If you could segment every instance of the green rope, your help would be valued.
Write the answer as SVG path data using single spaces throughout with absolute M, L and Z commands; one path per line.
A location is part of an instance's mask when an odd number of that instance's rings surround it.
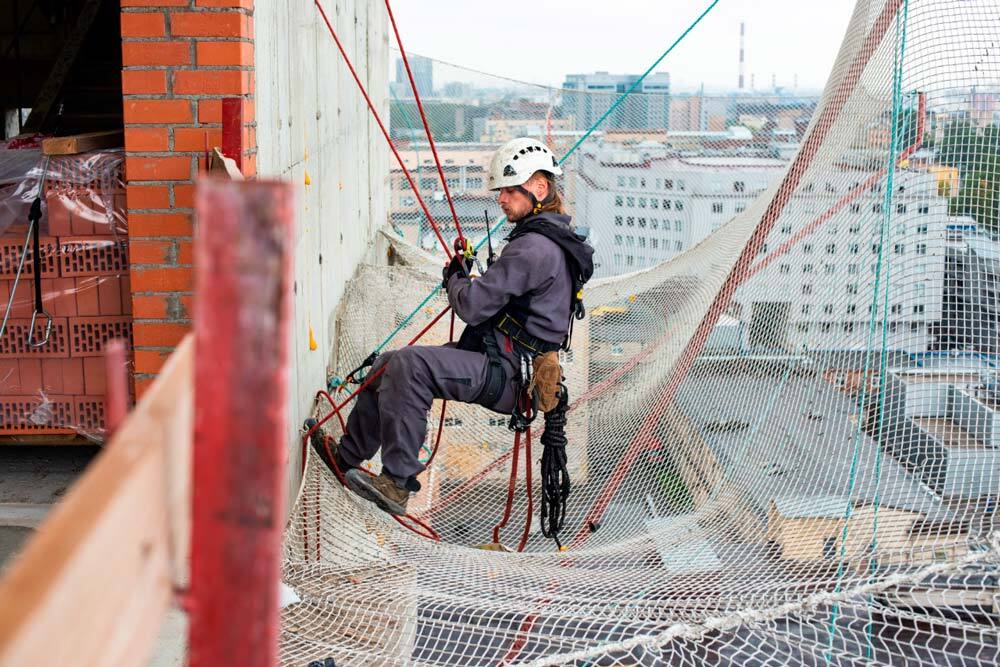
M 558 162 L 561 166 L 575 151 L 605 120 L 644 80 L 664 59 L 704 18 L 721 0 L 713 0 L 709 5 L 654 62 L 636 81 L 629 89 L 619 96 L 609 109 L 601 116 L 567 152 Z M 381 352 L 406 326 L 416 313 L 420 311 L 433 297 L 437 295 L 441 288 L 436 286 L 428 295 L 376 348 L 376 352 Z M 475 244 L 474 249 L 477 253 L 485 245 L 491 235 L 497 233 L 507 221 L 507 217 L 501 217 L 494 227 Z M 329 380 L 328 384 L 331 391 L 337 388 L 342 384 L 340 378 L 334 377 Z
M 840 593 L 845 572 L 846 548 L 849 521 L 853 513 L 853 498 L 856 485 L 862 435 L 862 416 L 867 400 L 867 380 L 871 367 L 872 348 L 877 320 L 880 291 L 884 294 L 883 310 L 881 320 L 881 347 L 879 359 L 878 432 L 883 428 L 885 408 L 885 376 L 888 356 L 889 264 L 885 251 L 888 240 L 894 191 L 894 180 L 901 133 L 900 120 L 902 101 L 902 74 L 905 55 L 908 0 L 904 0 L 901 14 L 896 15 L 896 39 L 899 46 L 894 52 L 893 83 L 892 130 L 883 205 L 876 275 L 872 293 L 872 308 L 866 347 L 858 418 L 849 477 L 848 500 L 845 508 L 835 592 Z M 875 566 L 874 553 L 877 546 L 877 522 L 882 462 L 881 444 L 876 441 L 876 483 L 874 500 L 873 529 L 870 563 Z M 828 631 L 829 641 L 824 657 L 827 664 L 831 662 L 834 640 L 837 633 L 836 623 L 840 610 L 840 604 L 833 604 Z M 866 625 L 866 654 L 870 659 L 873 652 L 871 619 Z

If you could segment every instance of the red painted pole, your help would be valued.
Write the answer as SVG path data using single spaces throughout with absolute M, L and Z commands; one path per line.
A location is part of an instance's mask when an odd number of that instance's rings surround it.
M 245 667 L 271 667 L 277 664 L 279 567 L 284 516 L 289 346 L 293 232 L 293 187 L 282 183 L 205 180 L 197 184 L 196 207 L 199 223 L 196 251 L 195 358 L 195 432 L 193 457 L 189 661 L 191 667 L 238 665 Z
M 242 173 L 243 143 L 243 104 L 241 98 L 223 98 L 222 103 L 222 143 L 221 150 L 224 156 L 233 159 Z

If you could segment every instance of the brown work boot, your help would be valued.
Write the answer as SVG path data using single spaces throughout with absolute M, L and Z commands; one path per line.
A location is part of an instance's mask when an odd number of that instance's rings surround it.
M 353 467 L 344 461 L 341 454 L 339 444 L 336 439 L 321 427 L 315 429 L 310 437 L 310 444 L 323 463 L 336 475 L 338 469 L 343 475 Z M 307 432 L 317 424 L 317 420 L 310 418 L 305 421 L 304 427 Z
M 379 476 L 375 477 L 361 470 L 354 468 L 346 472 L 345 477 L 347 486 L 359 496 L 374 503 L 385 512 L 395 515 L 405 515 L 410 493 L 407 489 L 398 487 L 395 482 L 384 470 Z

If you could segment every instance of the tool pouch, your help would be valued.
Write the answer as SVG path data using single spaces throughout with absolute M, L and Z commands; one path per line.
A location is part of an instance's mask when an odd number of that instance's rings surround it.
M 548 412 L 558 406 L 560 394 L 560 384 L 562 380 L 562 373 L 557 351 L 552 351 L 537 355 L 533 361 L 533 374 L 532 381 L 528 388 L 529 396 L 533 392 L 537 392 L 539 411 Z

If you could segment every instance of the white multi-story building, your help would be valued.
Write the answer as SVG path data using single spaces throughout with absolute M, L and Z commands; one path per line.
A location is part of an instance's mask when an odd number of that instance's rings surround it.
M 884 211 L 884 180 L 869 188 L 861 185 L 868 173 L 842 171 L 831 175 L 829 182 L 805 183 L 790 200 L 769 235 L 762 256 L 770 262 L 739 289 L 736 296 L 748 334 L 745 344 L 752 348 L 799 350 L 859 350 L 883 347 L 882 323 L 885 319 L 885 348 L 908 353 L 926 351 L 933 342 L 932 327 L 942 320 L 947 232 L 949 224 L 948 200 L 938 195 L 937 177 L 927 172 L 896 170 L 889 212 Z M 785 252 L 782 245 L 793 238 L 797 239 Z M 874 331 L 870 331 L 873 311 L 876 315 Z
M 589 227 L 595 250 L 596 277 L 601 277 L 633 271 L 660 263 L 688 249 L 740 212 L 782 172 L 787 162 L 778 159 L 734 156 L 715 157 L 703 156 L 683 157 L 654 142 L 642 142 L 634 149 L 584 151 L 577 164 L 575 213 L 578 223 Z
M 925 171 L 896 170 L 890 212 L 883 214 L 884 186 L 862 187 L 869 173 L 845 170 L 832 172 L 826 182 L 802 184 L 783 210 L 766 241 L 761 260 L 771 254 L 767 265 L 740 287 L 735 299 L 744 328 L 743 348 L 786 351 L 864 349 L 868 344 L 872 302 L 883 300 L 888 279 L 887 348 L 906 352 L 926 351 L 933 340 L 930 328 L 941 321 L 946 239 L 949 220 L 947 199 L 938 195 L 937 177 Z M 576 212 L 579 223 L 589 225 L 596 250 L 597 276 L 613 275 L 650 267 L 690 248 L 748 206 L 752 200 L 784 173 L 785 160 L 742 156 L 686 156 L 649 142 L 628 150 L 586 150 L 578 161 Z M 883 269 L 880 292 L 875 294 L 875 277 L 881 256 Z M 888 222 L 886 241 L 880 248 L 879 230 Z M 882 346 L 880 327 L 871 342 L 874 347 Z

